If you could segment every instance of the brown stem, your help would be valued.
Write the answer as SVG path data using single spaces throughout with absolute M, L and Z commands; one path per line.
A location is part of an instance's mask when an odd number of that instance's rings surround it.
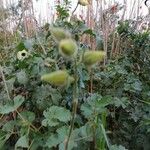
M 79 4 L 78 2 L 74 10 L 73 11 L 71 16 L 73 16 L 73 15 L 77 8 Z

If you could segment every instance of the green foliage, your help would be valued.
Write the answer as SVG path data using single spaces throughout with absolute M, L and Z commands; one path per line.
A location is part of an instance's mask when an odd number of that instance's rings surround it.
M 42 122 L 42 125 L 45 126 L 55 126 L 59 125 L 59 122 L 64 122 L 64 123 L 68 122 L 71 118 L 71 113 L 69 111 L 62 107 L 55 106 L 51 106 L 48 110 L 43 112 L 43 114 L 45 118 Z
M 150 51 L 149 52 L 150 47 L 149 42 L 150 44 L 149 32 L 139 33 L 133 29 L 129 21 L 124 22 L 126 23 L 121 23 L 118 28 L 118 32 L 123 39 L 121 41 L 121 47 L 122 55 L 118 57 L 118 58 L 114 60 L 110 60 L 110 62 L 106 67 L 104 71 L 96 73 L 95 76 L 96 83 L 98 78 L 101 84 L 97 84 L 97 89 L 101 89 L 101 95 L 112 95 L 115 107 L 110 107 L 110 111 L 111 117 L 109 117 L 110 120 L 114 125 L 113 129 L 111 124 L 109 129 L 114 133 L 109 137 L 113 138 L 113 143 L 123 143 L 123 145 L 129 149 L 141 149 L 149 147 L 147 140 L 146 140 L 144 145 L 140 140 L 144 142 L 146 134 L 149 141 L 149 134 L 146 130 L 150 127 L 141 125 L 144 119 L 150 117 L 149 108 L 150 108 L 148 104 L 150 99 L 149 100 L 148 92 L 150 88 L 149 79 L 149 73 L 150 69 L 149 67 L 150 61 L 149 57 Z M 117 138 L 115 137 L 120 136 Z
M 78 149 L 87 150 L 87 149 L 112 150 L 119 150 L 134 149 L 139 150 L 143 149 L 148 150 L 150 146 L 150 119 L 150 78 L 149 74 L 150 70 L 150 43 L 149 32 L 140 33 L 136 31 L 130 21 L 120 22 L 115 32 L 120 38 L 120 54 L 116 59 L 108 58 L 106 65 L 101 67 L 100 64 L 93 65 L 93 68 L 87 69 L 82 60 L 85 52 L 91 47 L 80 41 L 83 35 L 87 34 L 97 41 L 97 47 L 103 47 L 103 37 L 99 37 L 98 32 L 88 28 L 85 23 L 72 16 L 68 22 L 70 2 L 65 0 L 63 4 L 55 6 L 59 16 L 53 24 L 53 28 L 58 27 L 62 31 L 66 31 L 70 35 L 66 37 L 72 39 L 77 43 L 78 51 L 73 59 L 67 59 L 59 54 L 59 44 L 52 33 L 51 25 L 47 24 L 38 32 L 36 36 L 28 39 L 22 38 L 16 34 L 17 38 L 13 38 L 12 46 L 5 45 L 0 45 L 1 50 L 0 55 L 2 58 L 0 62 L 0 140 L 0 149 L 4 150 L 11 149 L 51 150 L 55 149 L 64 150 L 72 121 L 74 115 L 73 126 L 68 145 L 68 150 Z M 51 73 L 58 70 L 65 70 L 75 79 L 74 83 L 66 88 L 62 87 L 57 87 L 48 83 L 41 81 L 41 76 L 47 74 Z M 20 61 L 17 57 L 17 53 L 25 49 L 29 56 Z M 78 100 L 78 104 L 75 116 L 72 112 L 75 108 L 71 106 L 77 103 L 76 98 Z M 110 37 L 108 49 L 108 56 L 112 46 Z M 90 91 L 92 79 L 92 93 Z M 6 42 L 2 41 L 3 44 Z
M 28 148 L 29 146 L 29 138 L 25 135 L 21 137 L 20 137 L 16 143 L 15 145 L 16 149 L 17 147 Z
M 2 149 L 6 141 L 10 138 L 10 134 L 9 134 L 5 132 L 0 130 L 0 148 Z
M 110 149 L 111 150 L 125 150 L 127 149 L 122 146 L 120 144 L 119 146 L 115 145 L 112 145 Z
M 0 106 L 0 114 L 4 114 L 2 115 L 7 114 L 16 110 L 21 106 L 24 101 L 24 97 L 23 97 L 19 95 L 15 97 L 14 96 L 13 103 L 11 100 L 11 102 L 6 104 L 2 106 Z

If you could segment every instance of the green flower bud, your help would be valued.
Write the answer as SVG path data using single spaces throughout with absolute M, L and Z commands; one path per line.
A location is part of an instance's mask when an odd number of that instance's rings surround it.
M 73 82 L 73 77 L 69 76 L 70 75 L 66 72 L 68 71 L 61 70 L 60 70 L 47 74 L 43 75 L 41 78 L 41 80 L 45 81 L 53 85 L 58 86 L 64 86 L 68 84 L 68 82 L 71 83 Z
M 85 6 L 89 5 L 89 4 L 88 0 L 79 0 L 78 3 L 83 6 Z
M 105 52 L 103 51 L 88 51 L 84 53 L 83 58 L 83 63 L 87 66 L 91 66 L 97 63 L 98 62 L 102 61 L 103 60 L 105 56 Z
M 59 42 L 63 39 L 70 38 L 71 36 L 71 34 L 67 31 L 61 28 L 55 27 L 57 28 L 54 27 L 50 29 L 52 35 L 56 42 Z
M 63 39 L 65 40 L 61 40 L 61 42 L 59 44 L 59 51 L 62 56 L 67 58 L 71 58 L 76 56 L 77 55 L 77 51 L 78 49 L 77 45 L 75 41 L 71 39 Z

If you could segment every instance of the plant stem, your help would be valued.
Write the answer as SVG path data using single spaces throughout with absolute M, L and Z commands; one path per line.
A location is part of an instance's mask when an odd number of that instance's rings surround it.
M 73 98 L 73 105 L 72 116 L 71 123 L 70 127 L 69 134 L 65 143 L 65 150 L 68 150 L 68 147 L 72 132 L 74 127 L 74 123 L 76 114 L 78 103 L 78 91 L 77 93 L 78 83 L 77 84 L 78 79 L 77 66 L 77 61 L 75 58 L 75 81 L 74 85 Z
M 107 137 L 105 129 L 103 125 L 104 124 L 100 124 L 104 138 L 106 142 L 106 144 L 108 148 L 109 149 L 110 149 L 110 145 L 108 140 Z
M 90 73 L 90 92 L 92 95 L 93 91 L 93 73 L 91 68 Z
M 92 95 L 93 91 L 93 71 L 91 67 L 90 70 L 90 87 L 89 91 Z M 93 136 L 92 147 L 90 148 L 95 149 L 96 143 L 96 128 L 94 123 L 93 130 Z M 96 114 L 95 108 L 94 110 L 94 114 Z

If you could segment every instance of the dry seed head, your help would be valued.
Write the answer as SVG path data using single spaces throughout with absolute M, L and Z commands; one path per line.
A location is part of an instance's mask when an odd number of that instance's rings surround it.
M 67 31 L 61 28 L 55 27 L 54 27 L 50 29 L 52 35 L 56 42 L 59 42 L 63 39 L 70 38 L 71 36 L 71 34 Z
M 77 45 L 75 41 L 71 39 L 63 39 L 65 40 L 61 40 L 61 42 L 59 44 L 59 51 L 62 56 L 66 58 L 71 58 L 76 56 L 77 55 L 77 51 L 78 49 Z
M 88 51 L 84 53 L 83 58 L 83 63 L 87 66 L 91 66 L 97 63 L 98 62 L 103 61 L 103 60 L 105 56 L 106 55 L 104 51 Z
M 88 0 L 79 0 L 78 3 L 83 6 L 85 6 L 89 5 L 89 4 Z

